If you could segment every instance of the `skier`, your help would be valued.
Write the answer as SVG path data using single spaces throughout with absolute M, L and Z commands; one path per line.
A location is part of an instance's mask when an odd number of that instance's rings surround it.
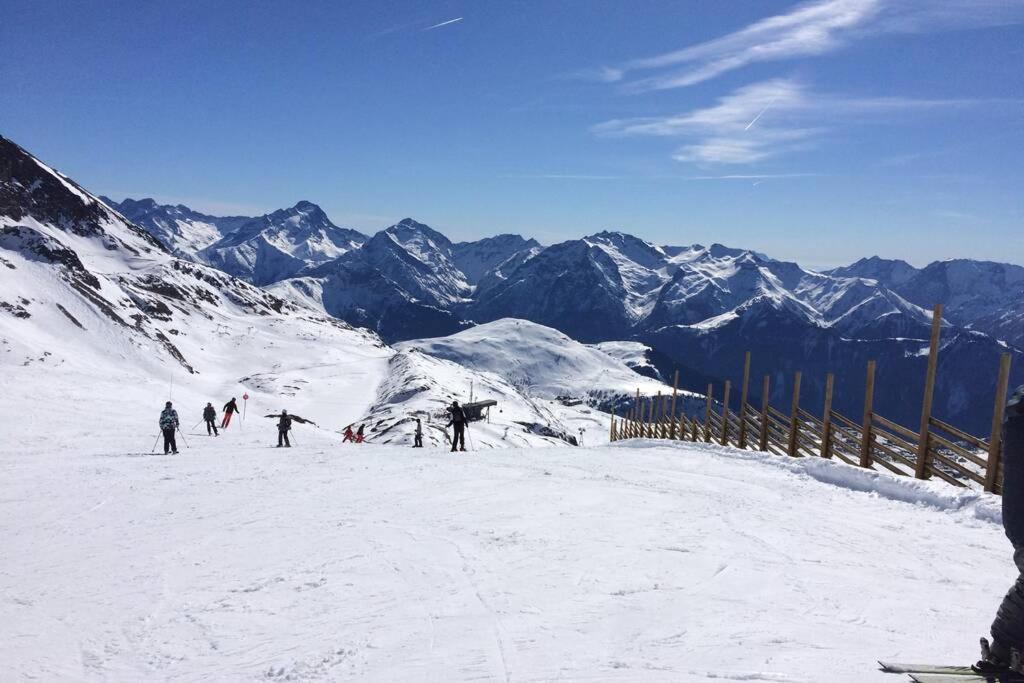
M 229 425 L 233 414 L 239 412 L 236 402 L 236 398 L 233 397 L 229 402 L 225 404 L 223 409 L 224 417 L 220 428 L 226 429 Z
M 365 424 L 361 424 L 358 429 L 356 433 L 355 443 L 364 443 L 364 430 Z
M 164 443 L 164 454 L 172 453 L 177 455 L 178 451 L 176 446 L 175 433 L 179 425 L 178 413 L 173 409 L 172 403 L 168 401 L 160 415 L 159 421 L 159 425 L 163 435 Z
M 295 422 L 302 424 L 312 424 L 317 427 L 316 423 L 311 420 L 306 419 L 294 414 L 288 414 L 286 410 L 282 410 L 280 414 L 273 414 L 265 415 L 266 418 L 278 419 L 278 440 L 277 447 L 291 447 L 288 433 L 292 427 L 292 423 Z
M 205 422 L 208 434 L 209 436 L 211 432 L 215 436 L 219 436 L 218 428 L 216 424 L 216 410 L 209 401 L 203 412 L 203 418 Z
M 446 426 L 453 426 L 452 446 L 451 453 L 457 450 L 466 451 L 465 444 L 465 431 L 468 421 L 464 411 L 460 406 L 458 401 L 453 401 L 448 410 L 449 416 L 449 421 Z
M 1009 671 L 1015 650 L 1024 657 L 1024 384 L 1016 389 L 1005 409 L 1002 434 L 1003 450 L 1003 470 L 1002 515 L 1004 530 L 1014 549 L 1014 562 L 1021 573 L 1003 600 L 991 628 L 992 642 L 989 647 L 983 638 L 982 659 L 973 667 L 980 673 L 1001 673 Z
M 423 435 L 421 419 L 416 417 L 416 429 L 414 439 L 414 448 L 422 448 L 423 446 L 422 439 Z
M 287 447 L 291 447 L 288 435 L 288 433 L 291 428 L 292 420 L 288 415 L 286 410 L 282 410 L 278 422 L 278 440 L 277 447 L 282 447 L 282 443 Z
M 352 429 L 352 425 L 350 425 L 345 428 L 344 434 L 343 443 L 350 442 L 355 442 L 355 435 Z

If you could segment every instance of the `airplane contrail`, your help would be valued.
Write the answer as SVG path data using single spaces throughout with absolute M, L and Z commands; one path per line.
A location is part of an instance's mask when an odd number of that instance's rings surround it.
M 745 131 L 749 130 L 774 103 L 778 96 L 772 98 L 766 105 L 755 117 L 744 129 Z
M 424 31 L 428 31 L 458 22 L 462 21 L 463 17 L 456 18 L 441 22 L 437 24 L 421 29 Z

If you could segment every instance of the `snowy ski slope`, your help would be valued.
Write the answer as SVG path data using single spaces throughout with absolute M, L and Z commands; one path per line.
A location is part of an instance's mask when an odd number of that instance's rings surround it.
M 904 482 L 829 462 L 794 461 L 708 446 L 644 442 L 593 448 L 506 449 L 466 454 L 371 445 L 342 447 L 319 430 L 297 428 L 298 448 L 273 450 L 250 416 L 243 431 L 232 429 L 217 439 L 189 433 L 190 448 L 173 457 L 140 455 L 137 438 L 81 425 L 81 432 L 53 433 L 48 444 L 0 446 L 0 533 L 0 656 L 7 680 L 140 681 L 144 680 L 601 681 L 894 681 L 875 670 L 875 659 L 970 662 L 1004 587 L 1014 578 L 995 499 L 926 482 Z

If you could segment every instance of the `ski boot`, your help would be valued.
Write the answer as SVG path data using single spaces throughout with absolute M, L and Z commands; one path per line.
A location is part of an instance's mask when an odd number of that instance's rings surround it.
M 971 668 L 977 673 L 985 676 L 1013 673 L 1024 674 L 1024 664 L 1022 664 L 1021 654 L 1019 650 L 1010 647 L 997 640 L 993 641 L 990 646 L 989 641 L 984 637 L 980 639 L 981 645 L 981 659 Z

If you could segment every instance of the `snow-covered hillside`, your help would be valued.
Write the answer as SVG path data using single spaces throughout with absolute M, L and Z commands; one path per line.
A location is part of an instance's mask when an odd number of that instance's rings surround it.
M 19 418 L 51 433 L 47 441 L 0 443 L 0 536 L 0 658 L 9 678 L 88 681 L 359 680 L 369 681 L 572 680 L 693 682 L 715 680 L 862 683 L 893 681 L 877 670 L 876 660 L 972 662 L 1004 589 L 1014 580 L 1010 546 L 1000 531 L 997 498 L 932 483 L 905 481 L 820 459 L 801 461 L 698 445 L 640 443 L 598 448 L 511 449 L 456 456 L 433 449 L 338 446 L 331 435 L 309 429 L 296 431 L 299 446 L 283 452 L 268 448 L 253 419 L 217 438 L 189 434 L 191 447 L 176 457 L 136 457 L 149 440 L 60 406 L 68 421 L 54 421 L 54 406 L 30 405 Z
M 610 341 L 593 344 L 592 346 L 624 364 L 631 369 L 645 376 L 660 380 L 664 379 L 660 372 L 651 360 L 653 349 L 643 343 L 632 341 Z
M 618 398 L 631 396 L 638 388 L 645 395 L 666 391 L 666 384 L 639 375 L 621 361 L 598 349 L 581 344 L 554 329 L 520 319 L 504 319 L 480 325 L 449 336 L 417 340 L 396 344 L 398 349 L 415 349 L 432 356 L 493 373 L 530 395 L 545 398 L 568 397 L 585 398 L 597 404 L 616 403 Z

